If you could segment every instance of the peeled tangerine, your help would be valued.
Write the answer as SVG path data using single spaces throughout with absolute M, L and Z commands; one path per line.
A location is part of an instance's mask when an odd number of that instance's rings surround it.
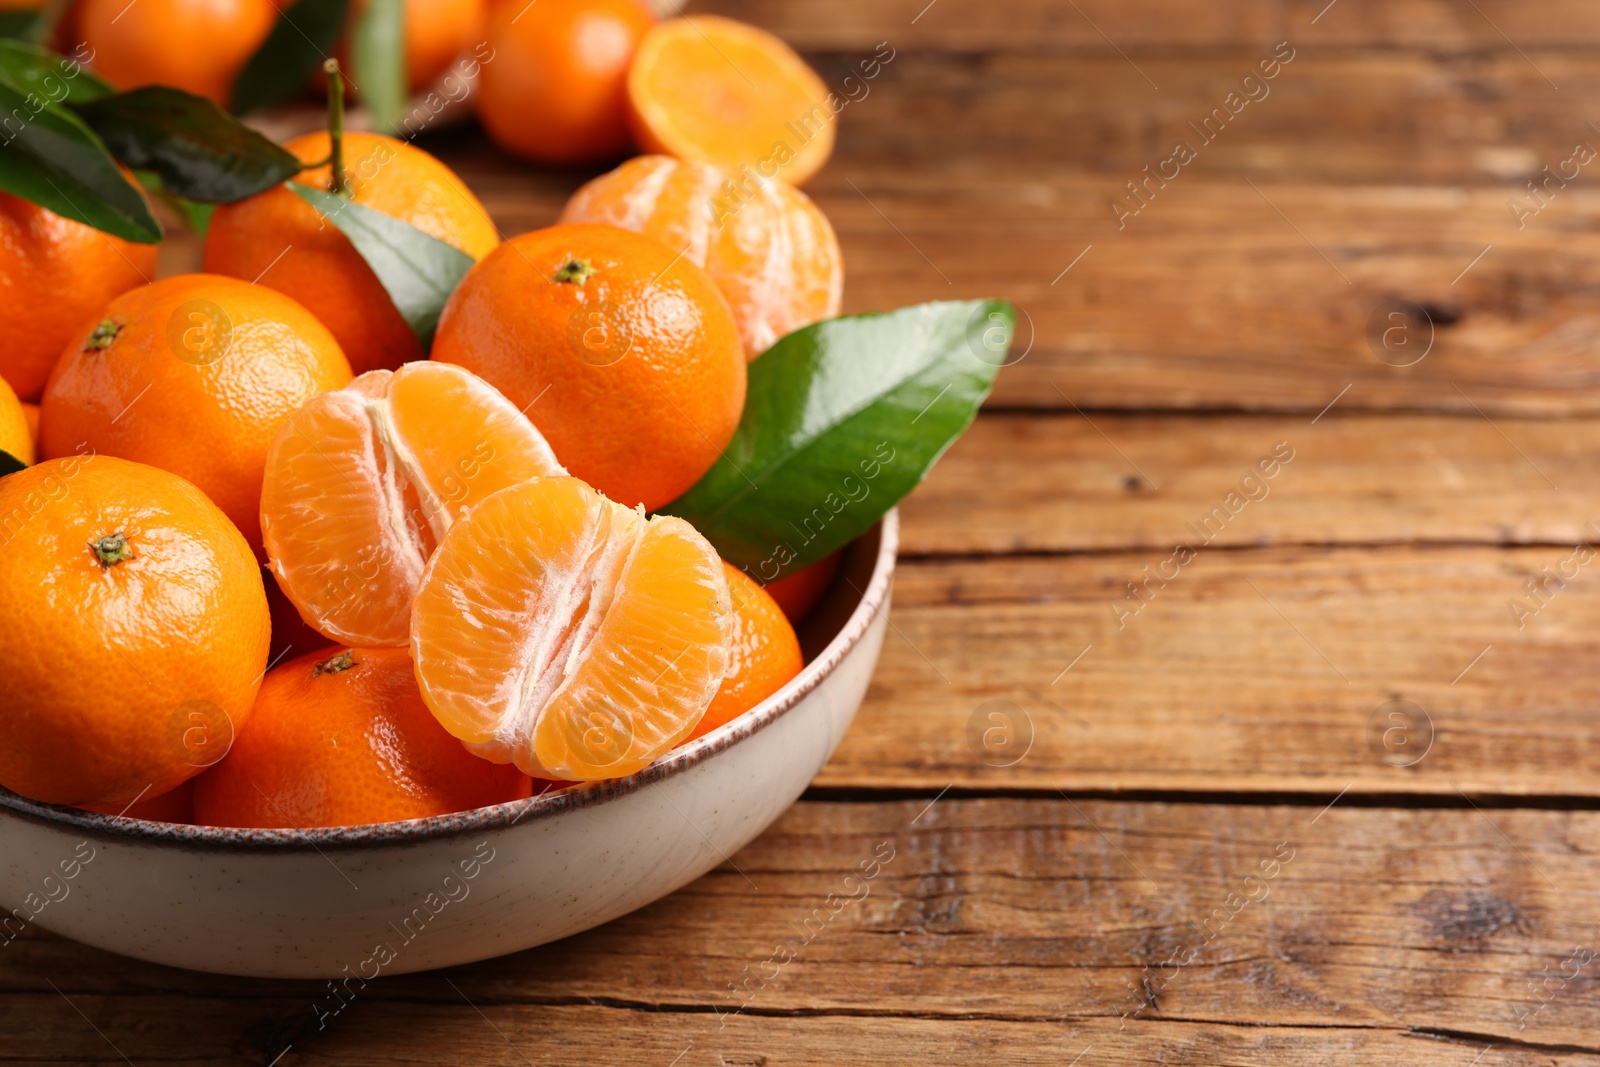
M 560 221 L 610 224 L 654 237 L 704 268 L 725 296 L 735 317 L 748 360 L 754 360 L 784 334 L 840 313 L 843 278 L 842 255 L 832 226 L 808 196 L 779 179 L 763 178 L 749 166 L 738 172 L 706 163 L 649 155 L 635 158 L 584 185 L 566 204 Z
M 681 518 L 658 516 L 651 519 L 610 501 L 578 479 L 554 476 L 526 482 L 491 495 L 448 531 L 429 564 L 412 615 L 411 650 L 423 698 L 445 729 L 487 760 L 515 765 L 534 777 L 581 781 L 623 777 L 643 768 L 688 736 L 700 722 L 723 680 L 734 636 L 734 612 L 721 562 L 711 545 Z
M 361 375 L 346 388 L 316 396 L 292 416 L 274 441 L 268 456 L 261 505 L 263 534 L 270 565 L 284 592 L 308 624 L 335 642 L 361 647 L 400 647 L 408 642 L 411 604 L 435 547 L 466 510 L 497 491 L 533 477 L 566 474 L 537 428 L 493 387 L 459 366 L 414 361 L 396 371 L 378 370 Z

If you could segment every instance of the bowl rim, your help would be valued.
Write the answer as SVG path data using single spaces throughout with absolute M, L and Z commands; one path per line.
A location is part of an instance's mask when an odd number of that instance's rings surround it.
M 467 811 L 405 821 L 303 829 L 236 828 L 167 823 L 98 813 L 35 801 L 0 787 L 0 818 L 11 816 L 79 832 L 103 840 L 170 845 L 205 851 L 232 850 L 271 852 L 362 848 L 382 844 L 412 844 L 503 829 L 616 799 L 678 775 L 749 738 L 788 713 L 827 678 L 864 637 L 888 600 L 899 542 L 899 508 L 891 508 L 876 524 L 880 540 L 867 587 L 846 621 L 821 652 L 789 683 L 754 708 L 626 778 L 583 783 L 555 792 Z

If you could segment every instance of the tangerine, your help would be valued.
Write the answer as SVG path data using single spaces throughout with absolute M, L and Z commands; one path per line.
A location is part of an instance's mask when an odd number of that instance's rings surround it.
M 444 307 L 435 338 L 432 358 L 466 367 L 496 387 L 538 427 L 568 470 L 617 502 L 657 510 L 693 485 L 714 463 L 738 427 L 745 399 L 746 373 L 742 347 L 726 301 L 702 269 L 653 238 L 609 226 L 572 223 L 514 237 L 469 271 Z
M 83 809 L 97 813 L 150 821 L 184 824 L 193 823 L 193 796 L 195 779 L 191 778 L 175 788 L 159 795 L 146 794 L 131 803 L 96 805 L 80 805 Z
M 422 346 L 376 275 L 346 236 L 292 190 L 281 184 L 255 196 L 216 208 L 208 229 L 204 255 L 205 270 L 257 282 L 295 298 L 327 326 L 346 354 L 354 373 L 393 368 L 425 356 Z M 483 206 L 453 171 L 429 154 L 395 138 L 375 134 L 345 132 L 343 146 L 352 201 L 412 225 L 478 260 L 499 244 L 499 235 Z M 328 159 L 331 142 L 325 131 L 294 138 L 285 146 L 307 164 Z M 332 170 L 323 165 L 302 171 L 297 182 L 328 189 Z
M 422 701 L 406 650 L 333 648 L 300 656 L 269 671 L 254 706 L 249 728 L 241 732 L 227 756 L 195 782 L 194 815 L 197 824 L 217 826 L 303 828 L 366 824 L 424 818 L 528 798 L 533 783 L 513 767 L 497 765 L 470 754 L 437 723 Z
M 366 646 L 402 646 L 408 642 L 411 606 L 429 556 L 454 522 L 471 507 L 498 490 L 533 477 L 565 473 L 538 430 L 499 392 L 461 367 L 425 361 L 361 375 L 347 388 L 315 397 L 289 419 L 271 446 L 260 500 L 261 524 L 272 572 L 305 621 L 332 640 Z
M 129 0 L 83 0 L 76 14 L 76 30 L 92 51 L 92 67 L 107 80 L 124 90 L 151 85 L 167 85 L 207 97 L 225 109 L 230 103 L 235 79 L 272 30 L 279 12 L 271 0 Z
M 173 474 L 110 456 L 92 455 L 50 460 L 0 479 L 0 684 L 0 785 L 37 800 L 70 805 L 117 805 L 168 792 L 215 761 L 247 721 L 266 663 L 270 622 L 260 572 L 250 547 L 224 514 L 194 486 Z
M 638 144 L 646 151 L 716 164 L 734 170 L 751 165 L 764 177 L 781 177 L 798 187 L 824 167 L 834 148 L 838 104 L 818 75 L 784 41 L 759 28 L 724 17 L 703 15 L 666 20 L 651 30 L 640 44 L 627 78 L 628 118 Z
M 631 145 L 626 116 L 626 84 L 629 67 L 640 41 L 656 20 L 639 0 L 563 0 L 559 3 L 506 3 L 495 6 L 489 16 L 487 40 L 495 60 L 482 66 L 475 103 L 476 112 L 488 135 L 505 150 L 539 163 L 571 164 L 611 159 L 622 155 Z
M 0 319 L 0 374 L 23 401 L 37 401 L 52 369 L 73 332 L 114 297 L 153 278 L 157 268 L 157 246 L 126 241 L 61 216 L 7 193 L 0 192 L 0 302 L 7 311 Z
M 730 303 L 749 360 L 755 358 L 788 332 L 839 313 L 843 283 L 842 258 L 835 232 L 824 215 L 806 195 L 779 179 L 762 179 L 748 170 L 740 175 L 708 163 L 684 162 L 664 156 L 640 156 L 585 184 L 568 202 L 559 221 L 605 223 L 653 236 L 673 248 L 688 247 L 686 256 L 704 268 Z
M 723 566 L 735 615 L 729 663 L 720 685 L 706 713 L 687 740 L 693 740 L 729 722 L 764 701 L 801 672 L 804 662 L 798 638 L 779 605 L 758 583 L 725 561 Z
M 10 386 L 0 378 L 0 451 L 4 451 L 25 464 L 31 464 L 35 457 L 34 432 L 26 405 L 19 401 Z
M 512 763 L 535 777 L 580 781 L 622 777 L 643 768 L 689 735 L 708 709 L 726 671 L 734 629 L 733 610 L 721 561 L 703 537 L 681 518 L 643 515 L 611 502 L 574 477 L 535 478 L 491 495 L 451 528 L 430 560 L 413 608 L 411 647 L 424 699 L 445 729 L 489 760 Z
M 842 556 L 840 550 L 825 558 L 766 584 L 763 588 L 779 605 L 791 623 L 798 623 L 809 614 L 832 584 L 839 569 Z
M 277 291 L 227 277 L 200 274 L 174 276 L 131 291 L 112 301 L 97 320 L 81 326 L 51 375 L 41 408 L 41 453 L 54 459 L 84 448 L 150 464 L 187 478 L 214 500 L 258 551 L 261 544 L 259 505 L 267 451 L 282 424 L 313 395 L 348 384 L 351 370 L 333 336 L 303 307 Z

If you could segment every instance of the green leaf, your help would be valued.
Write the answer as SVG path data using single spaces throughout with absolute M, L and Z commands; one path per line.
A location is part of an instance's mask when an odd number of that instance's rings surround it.
M 27 469 L 27 465 L 17 457 L 6 451 L 0 449 L 0 477 L 18 472 Z
M 104 141 L 113 155 L 131 167 L 160 174 L 164 191 L 188 199 L 216 203 L 230 203 L 267 190 L 298 173 L 303 166 L 296 156 L 232 117 L 207 98 L 164 86 L 153 86 L 105 97 L 74 108 Z
M 805 327 L 784 337 L 749 365 L 748 393 L 742 421 L 722 457 L 695 486 L 664 510 L 691 521 L 725 558 L 765 582 L 824 558 L 864 532 L 920 482 L 934 462 L 970 423 L 990 389 L 1010 343 L 1015 321 L 1013 307 L 1002 300 L 925 303 L 887 313 L 842 317 Z
M 0 143 L 0 188 L 66 217 L 129 240 L 144 243 L 158 243 L 163 233 L 142 194 L 124 178 L 100 139 L 73 113 L 49 105 L 39 109 L 37 101 L 6 83 L 0 83 L 0 112 L 22 123 L 20 130 L 9 124 L 1 135 L 11 138 Z
M 36 10 L 0 10 L 0 39 L 13 39 L 36 40 L 40 33 L 39 27 L 43 21 Z
M 305 90 L 308 78 L 330 53 L 345 20 L 349 0 L 298 0 L 282 12 L 262 45 L 246 64 L 235 81 L 232 96 L 234 113 L 240 114 L 289 100 Z
M 52 38 L 55 30 L 73 0 L 47 0 L 46 4 L 30 10 L 0 11 L 0 37 L 21 39 L 36 44 L 44 43 Z
M 38 45 L 16 40 L 0 40 L 0 81 L 23 94 L 33 93 L 46 103 L 75 105 L 88 102 L 113 93 L 114 88 L 86 69 L 75 59 L 60 55 Z
M 216 205 L 191 200 L 166 191 L 159 175 L 151 171 L 138 170 L 134 172 L 143 187 L 166 204 L 181 217 L 187 228 L 197 237 L 204 239 Z
M 393 131 L 398 124 L 407 96 L 407 73 L 405 61 L 404 18 L 405 0 L 370 0 L 357 19 L 351 35 L 351 84 L 359 86 L 360 101 L 371 111 L 374 125 L 379 131 Z
M 292 182 L 289 187 L 323 214 L 324 218 L 346 235 L 379 279 L 402 316 L 416 334 L 424 350 L 431 346 L 433 333 L 446 300 L 475 261 L 455 247 L 397 219 L 334 194 Z

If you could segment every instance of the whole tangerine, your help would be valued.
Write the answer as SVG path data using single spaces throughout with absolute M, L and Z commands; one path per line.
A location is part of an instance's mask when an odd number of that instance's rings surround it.
M 36 401 L 72 332 L 113 298 L 154 278 L 157 265 L 157 246 L 127 241 L 58 215 L 18 197 L 0 191 L 0 303 L 6 310 L 0 317 L 0 374 L 23 401 Z
M 729 661 L 721 684 L 704 717 L 686 740 L 694 740 L 729 722 L 768 698 L 799 674 L 805 664 L 798 638 L 779 604 L 759 584 L 738 569 L 723 562 L 734 612 L 734 635 Z
M 466 367 L 496 387 L 536 425 L 566 469 L 620 504 L 656 510 L 687 490 L 709 469 L 732 438 L 742 415 L 746 388 L 745 358 L 729 305 L 706 273 L 679 251 L 648 237 L 608 225 L 557 225 L 511 239 L 468 272 L 445 306 L 435 338 L 432 358 Z
M 51 460 L 0 479 L 0 674 L 0 785 L 37 800 L 69 805 L 111 805 L 168 792 L 216 761 L 248 719 L 267 660 L 270 621 L 259 569 L 250 547 L 222 512 L 188 481 L 151 467 L 99 454 Z
M 487 38 L 494 60 L 483 65 L 474 106 L 489 137 L 509 152 L 539 162 L 569 165 L 621 157 L 630 145 L 626 108 L 627 71 L 640 42 L 656 20 L 639 0 L 564 0 L 558 3 L 502 3 L 490 10 Z
M 440 725 L 423 702 L 407 650 L 329 648 L 296 658 L 269 671 L 255 704 L 249 729 L 241 732 L 227 756 L 195 783 L 194 819 L 200 825 L 303 828 L 365 824 L 431 817 L 526 798 L 531 794 L 532 781 L 512 766 L 492 763 L 470 753 Z
M 294 192 L 281 184 L 255 196 L 217 208 L 208 227 L 204 256 L 204 270 L 256 282 L 293 297 L 324 323 L 338 341 L 355 373 L 395 367 L 427 355 L 380 281 L 346 236 Z M 395 138 L 375 134 L 346 132 L 342 139 L 352 202 L 401 220 L 479 260 L 499 244 L 499 233 L 480 202 L 453 171 L 431 155 Z M 295 138 L 285 146 L 307 164 L 328 158 L 331 141 L 326 131 Z M 329 187 L 331 169 L 324 166 L 305 170 L 294 180 L 319 189 Z
M 70 455 L 84 448 L 156 466 L 190 480 L 217 503 L 259 553 L 261 543 L 259 505 L 267 451 L 280 426 L 311 396 L 349 384 L 351 371 L 334 337 L 306 309 L 277 291 L 230 278 L 204 274 L 169 277 L 119 296 L 69 342 L 47 386 L 41 409 L 40 451 L 50 458 Z
M 82 0 L 76 16 L 77 31 L 92 51 L 92 68 L 122 90 L 151 85 L 168 85 L 203 96 L 227 108 L 235 79 L 272 30 L 279 12 L 271 0 L 138 0 Z

